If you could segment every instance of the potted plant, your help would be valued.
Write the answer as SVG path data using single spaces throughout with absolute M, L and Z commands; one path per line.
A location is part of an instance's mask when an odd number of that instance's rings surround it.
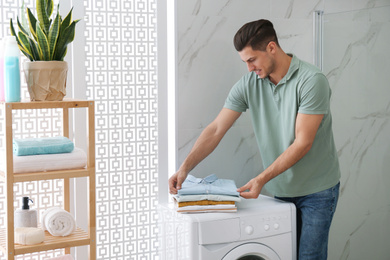
M 74 40 L 75 34 L 75 26 L 79 20 L 72 21 L 72 8 L 63 20 L 59 12 L 59 3 L 57 7 L 56 14 L 52 16 L 54 7 L 53 0 L 36 0 L 36 9 L 38 20 L 33 14 L 29 8 L 26 8 L 26 13 L 22 12 L 22 22 L 17 17 L 17 24 L 19 31 L 15 31 L 11 18 L 10 25 L 11 35 L 16 36 L 20 51 L 30 60 L 23 64 L 24 71 L 31 101 L 52 100 L 62 100 L 66 93 L 66 82 L 68 66 L 64 58 L 67 52 L 67 46 Z

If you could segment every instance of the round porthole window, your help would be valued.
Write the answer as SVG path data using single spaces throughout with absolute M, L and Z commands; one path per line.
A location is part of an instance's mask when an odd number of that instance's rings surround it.
M 275 251 L 268 247 L 262 244 L 256 243 L 247 243 L 238 246 L 234 248 L 224 256 L 222 260 L 281 260 L 279 256 L 275 253 Z
M 259 256 L 253 255 L 246 255 L 248 256 L 239 257 L 241 258 L 237 259 L 238 260 L 265 260 L 264 258 Z

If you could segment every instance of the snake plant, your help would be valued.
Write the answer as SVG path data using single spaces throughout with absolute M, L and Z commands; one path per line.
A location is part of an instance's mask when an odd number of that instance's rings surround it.
M 10 19 L 10 25 L 11 35 L 16 37 L 19 49 L 31 61 L 53 61 L 51 60 L 63 61 L 66 54 L 68 44 L 74 40 L 75 34 L 75 26 L 79 20 L 72 21 L 72 8 L 63 20 L 59 12 L 59 5 L 58 3 L 56 15 L 51 18 L 53 11 L 53 0 L 36 0 L 36 9 L 38 20 L 29 8 L 26 8 L 26 13 L 22 12 L 21 22 L 17 16 L 17 25 L 19 29 L 18 33 L 16 33 L 13 25 L 12 19 Z

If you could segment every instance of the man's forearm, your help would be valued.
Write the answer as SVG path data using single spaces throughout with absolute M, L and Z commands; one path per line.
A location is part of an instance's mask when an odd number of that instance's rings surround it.
M 311 147 L 311 143 L 303 143 L 295 142 L 289 146 L 275 161 L 260 174 L 256 177 L 263 185 L 269 181 L 285 171 L 290 168 L 294 165 L 305 156 Z
M 238 189 L 242 197 L 249 199 L 258 197 L 264 185 L 269 181 L 285 171 L 291 167 L 301 159 L 307 153 L 311 146 L 310 147 L 302 146 L 296 143 L 293 143 L 268 167 L 264 171 L 254 178 L 250 180 L 247 184 Z

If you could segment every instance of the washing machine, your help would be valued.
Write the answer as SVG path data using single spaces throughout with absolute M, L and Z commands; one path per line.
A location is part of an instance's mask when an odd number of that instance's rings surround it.
M 261 195 L 258 199 L 244 200 L 236 204 L 238 209 L 236 213 L 209 213 L 187 214 L 177 213 L 173 204 L 162 204 L 158 205 L 159 219 L 159 255 L 161 260 L 295 260 L 297 252 L 296 247 L 296 210 L 294 204 L 285 202 L 266 196 Z

